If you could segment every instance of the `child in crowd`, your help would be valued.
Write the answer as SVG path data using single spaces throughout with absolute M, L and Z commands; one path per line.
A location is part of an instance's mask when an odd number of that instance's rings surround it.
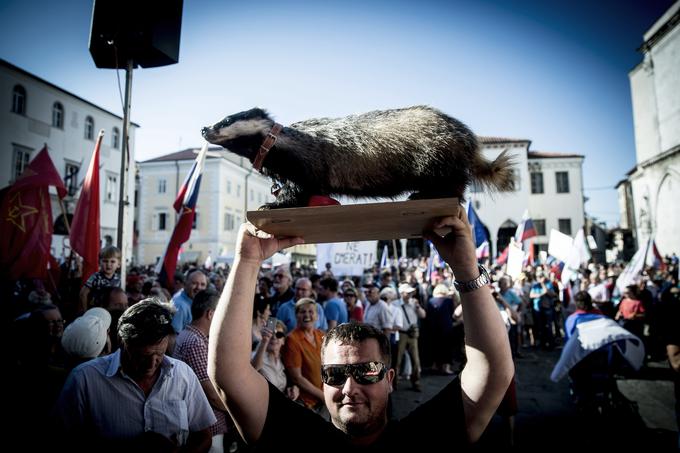
M 114 246 L 107 246 L 101 250 L 99 255 L 100 261 L 100 270 L 89 277 L 82 288 L 79 295 L 80 304 L 79 305 L 79 313 L 82 314 L 89 308 L 93 306 L 99 306 L 101 303 L 101 294 L 103 289 L 109 287 L 121 287 L 120 276 L 115 272 L 120 268 L 121 254 L 120 250 Z

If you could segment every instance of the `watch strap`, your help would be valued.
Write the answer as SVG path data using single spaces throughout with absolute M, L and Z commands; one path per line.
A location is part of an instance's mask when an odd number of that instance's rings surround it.
M 488 272 L 485 267 L 478 263 L 478 267 L 480 274 L 477 278 L 467 281 L 462 282 L 455 280 L 454 282 L 454 286 L 459 293 L 465 293 L 477 290 L 489 284 L 490 282 L 490 278 Z

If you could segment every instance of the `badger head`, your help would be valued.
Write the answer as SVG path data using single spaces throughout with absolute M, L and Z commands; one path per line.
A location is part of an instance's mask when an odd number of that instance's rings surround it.
M 212 126 L 207 126 L 202 129 L 202 135 L 210 143 L 222 146 L 232 152 L 247 158 L 252 159 L 262 143 L 265 136 L 270 130 L 274 123 L 265 110 L 258 108 L 254 108 L 249 110 L 234 114 L 227 117 Z

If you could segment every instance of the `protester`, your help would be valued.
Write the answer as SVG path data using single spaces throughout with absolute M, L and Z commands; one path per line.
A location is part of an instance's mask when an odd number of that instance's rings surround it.
M 164 355 L 173 332 L 172 321 L 173 310 L 171 305 L 159 303 L 153 299 L 147 299 L 127 309 L 118 322 L 120 349 L 112 354 L 81 364 L 71 372 L 57 402 L 54 422 L 56 427 L 57 443 L 64 450 L 90 450 L 94 447 L 112 451 L 132 450 L 165 451 L 181 447 L 186 451 L 207 451 L 211 441 L 209 428 L 216 420 L 195 374 L 187 364 Z
M 192 322 L 178 335 L 173 353 L 174 357 L 188 364 L 196 374 L 206 396 L 212 408 L 217 421 L 210 428 L 212 439 L 212 445 L 209 453 L 221 453 L 225 451 L 225 446 L 229 447 L 232 443 L 228 436 L 225 443 L 225 434 L 229 431 L 228 427 L 231 421 L 224 404 L 219 398 L 212 383 L 209 379 L 207 372 L 208 346 L 208 335 L 219 296 L 214 290 L 205 290 L 197 292 L 192 304 Z
M 67 369 L 70 370 L 81 363 L 92 359 L 101 355 L 110 353 L 111 344 L 109 338 L 109 330 L 112 318 L 109 312 L 103 308 L 99 307 L 95 307 L 90 309 L 66 327 L 62 336 L 61 341 L 62 347 L 67 356 L 66 361 Z
M 316 303 L 312 298 L 304 298 L 296 302 L 297 326 L 289 335 L 285 344 L 282 349 L 282 356 L 284 365 L 292 382 L 300 388 L 300 398 L 308 408 L 322 414 L 324 409 L 321 377 L 318 371 L 321 367 L 321 344 L 323 337 L 323 332 L 315 328 L 317 318 Z
M 99 255 L 100 261 L 100 270 L 89 277 L 80 291 L 79 300 L 80 302 L 78 310 L 79 314 L 83 313 L 91 306 L 101 306 L 101 292 L 104 288 L 111 287 L 121 287 L 120 276 L 116 273 L 120 266 L 121 254 L 120 250 L 114 246 L 107 246 L 101 250 Z
M 397 387 L 397 380 L 401 365 L 407 352 L 411 359 L 411 369 L 410 378 L 413 390 L 418 391 L 422 391 L 420 383 L 420 362 L 418 345 L 419 331 L 419 327 L 418 320 L 426 317 L 426 312 L 420 305 L 417 300 L 410 296 L 417 290 L 409 285 L 404 283 L 399 286 L 399 292 L 402 297 L 402 304 L 400 308 L 403 314 L 404 320 L 404 324 L 399 339 L 398 346 L 397 359 L 395 367 L 396 373 L 394 380 L 393 386 L 396 391 Z
M 206 289 L 208 282 L 206 275 L 200 269 L 194 269 L 189 272 L 185 281 L 184 288 L 173 296 L 172 301 L 176 309 L 176 312 L 173 318 L 172 323 L 176 333 L 181 332 L 192 320 L 191 311 L 191 307 L 193 299 L 198 292 Z
M 458 216 L 440 219 L 431 226 L 432 230 L 448 226 L 453 230 L 443 238 L 430 231 L 427 236 L 435 245 L 443 259 L 450 263 L 458 279 L 466 320 L 465 326 L 468 349 L 468 362 L 460 377 L 456 377 L 445 389 L 410 415 L 398 422 L 388 422 L 386 411 L 394 371 L 389 370 L 389 348 L 386 337 L 376 329 L 357 323 L 343 324 L 330 331 L 325 337 L 322 350 L 323 397 L 332 419 L 332 425 L 286 399 L 250 366 L 250 345 L 246 334 L 250 321 L 250 311 L 258 270 L 262 262 L 276 251 L 302 242 L 301 238 L 274 238 L 248 225 L 241 226 L 234 265 L 212 327 L 209 360 L 209 371 L 246 441 L 263 451 L 280 450 L 282 441 L 304 426 L 304 441 L 296 445 L 297 451 L 318 451 L 320 444 L 327 451 L 356 451 L 370 445 L 380 451 L 417 451 L 438 449 L 454 440 L 463 444 L 476 441 L 484 430 L 506 391 L 514 372 L 508 341 L 501 318 L 487 286 L 488 274 L 478 268 L 469 223 L 461 209 Z M 230 361 L 217 360 L 229 354 Z

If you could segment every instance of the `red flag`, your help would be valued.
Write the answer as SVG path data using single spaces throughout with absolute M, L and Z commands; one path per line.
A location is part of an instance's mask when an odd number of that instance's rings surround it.
M 82 188 L 71 225 L 70 242 L 72 249 L 83 258 L 83 265 L 82 280 L 85 281 L 99 269 L 100 235 L 99 166 L 99 152 L 104 130 L 101 130 L 97 138 L 92 158 Z
M 3 274 L 13 280 L 24 278 L 44 279 L 47 275 L 48 262 L 51 256 L 50 252 L 53 228 L 50 198 L 48 186 L 55 186 L 59 197 L 63 198 L 66 193 L 66 188 L 50 157 L 46 145 L 30 163 L 14 184 L 5 190 L 0 203 L 0 268 L 4 269 Z

